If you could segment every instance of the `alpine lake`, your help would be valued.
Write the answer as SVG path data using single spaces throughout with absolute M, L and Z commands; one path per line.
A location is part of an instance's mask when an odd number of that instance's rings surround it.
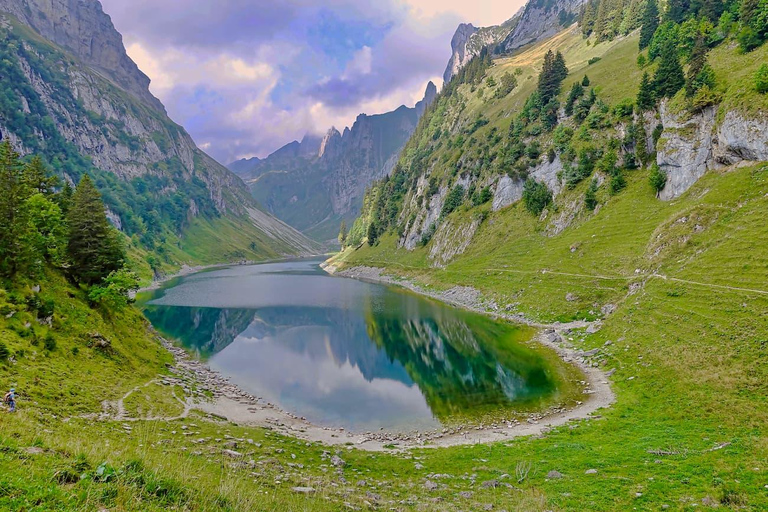
M 558 405 L 574 405 L 579 372 L 533 339 L 536 330 L 452 307 L 396 287 L 331 276 L 320 268 L 321 259 L 309 259 L 214 269 L 173 279 L 156 290 L 139 294 L 138 303 L 151 323 L 164 336 L 178 344 L 245 391 L 317 425 L 345 429 L 352 432 L 384 430 L 394 432 L 431 430 L 461 422 L 484 422 L 517 417 Z

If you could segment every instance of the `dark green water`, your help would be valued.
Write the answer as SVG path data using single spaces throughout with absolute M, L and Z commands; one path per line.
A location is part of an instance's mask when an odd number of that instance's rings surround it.
M 544 357 L 521 342 L 532 336 L 529 329 L 492 321 L 486 317 L 452 308 L 395 288 L 329 276 L 319 268 L 319 260 L 308 260 L 219 269 L 178 279 L 157 291 L 140 298 L 146 315 L 158 330 L 183 345 L 245 390 L 320 425 L 342 427 L 352 431 L 429 429 L 459 418 L 473 417 L 501 410 L 530 409 L 552 398 L 557 390 L 555 374 Z

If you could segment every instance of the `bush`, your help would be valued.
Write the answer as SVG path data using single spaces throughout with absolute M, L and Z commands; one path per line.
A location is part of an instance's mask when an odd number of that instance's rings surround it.
M 88 297 L 91 303 L 103 305 L 109 309 L 119 309 L 126 306 L 130 301 L 129 296 L 131 292 L 138 290 L 139 286 L 139 277 L 133 272 L 125 268 L 109 273 L 108 278 L 105 278 L 100 286 L 94 286 L 90 289 Z
M 620 119 L 628 118 L 632 116 L 634 109 L 634 102 L 631 98 L 626 98 L 620 102 L 614 107 L 613 112 L 614 116 Z
M 755 86 L 758 93 L 764 94 L 768 93 L 768 64 L 765 63 L 760 66 L 755 76 Z
M 592 65 L 601 60 L 601 57 L 593 57 L 588 60 L 588 65 Z
M 441 219 L 449 215 L 457 208 L 461 205 L 464 199 L 465 191 L 464 187 L 461 185 L 456 185 L 448 194 L 443 205 L 441 212 Z
M 528 178 L 524 184 L 523 199 L 526 209 L 534 215 L 539 216 L 542 212 L 552 201 L 552 193 L 545 184 L 538 182 L 532 178 Z
M 4 343 L 0 341 L 0 361 L 7 361 L 10 356 L 10 352 L 8 348 Z
M 44 340 L 44 349 L 50 352 L 55 350 L 57 348 L 57 344 L 55 339 L 53 335 L 49 332 L 46 336 Z
M 747 53 L 755 49 L 761 45 L 762 41 L 757 32 L 750 27 L 744 27 L 737 37 L 739 45 L 740 52 Z
M 593 179 L 590 184 L 585 194 L 585 205 L 588 210 L 594 211 L 598 203 L 597 200 L 596 195 L 598 188 L 598 183 L 596 179 Z
M 611 194 L 616 194 L 625 188 L 627 184 L 623 172 L 617 169 L 614 173 L 611 178 L 610 187 Z
M 650 177 L 649 175 L 649 181 L 655 193 L 658 195 L 665 186 L 667 179 L 667 175 L 660 168 L 657 163 L 652 166 Z
M 473 205 L 478 206 L 484 204 L 491 200 L 493 196 L 493 193 L 490 186 L 486 186 L 478 193 L 476 192 L 473 196 Z
M 422 246 L 426 246 L 430 242 L 434 235 L 436 231 L 436 224 L 432 223 L 427 230 L 423 233 L 419 243 Z

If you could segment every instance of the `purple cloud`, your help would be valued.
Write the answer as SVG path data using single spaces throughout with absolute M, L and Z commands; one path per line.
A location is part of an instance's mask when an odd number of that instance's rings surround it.
M 310 131 L 323 132 L 333 124 L 340 128 L 352 123 L 360 112 L 373 114 L 397 108 L 401 103 L 414 104 L 427 81 L 441 75 L 450 53 L 449 41 L 458 23 L 463 20 L 451 10 L 415 19 L 412 7 L 400 0 L 361 1 L 357 0 L 285 0 L 278 2 L 262 0 L 101 0 L 125 39 L 129 54 L 152 79 L 152 90 L 165 104 L 172 118 L 186 127 L 198 144 L 223 163 L 242 157 L 263 156 Z

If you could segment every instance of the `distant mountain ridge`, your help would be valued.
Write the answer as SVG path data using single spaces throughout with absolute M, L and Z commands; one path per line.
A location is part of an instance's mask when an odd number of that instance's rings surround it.
M 437 96 L 437 87 L 431 81 L 426 88 L 424 99 L 411 108 L 403 106 L 389 113 L 374 115 L 360 114 L 351 128 L 345 128 L 343 133 L 333 127 L 322 137 L 309 134 L 300 141 L 294 141 L 282 147 L 264 159 L 239 160 L 227 166 L 248 183 L 255 198 L 274 215 L 318 240 L 325 241 L 335 238 L 341 219 L 352 221 L 360 211 L 365 190 L 373 181 L 389 173 L 394 166 L 405 143 L 414 131 L 422 114 Z

